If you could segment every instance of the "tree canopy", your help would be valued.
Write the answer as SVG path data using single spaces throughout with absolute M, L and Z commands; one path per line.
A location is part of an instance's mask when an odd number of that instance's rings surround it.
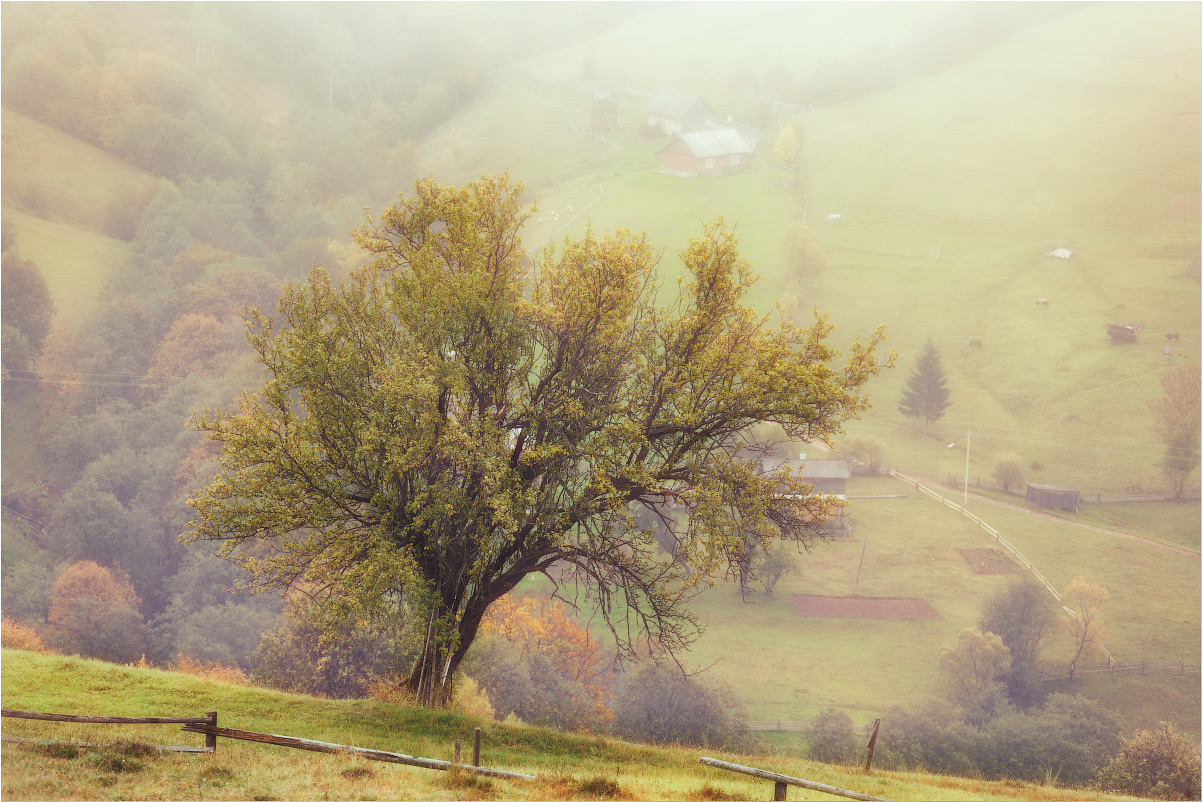
M 236 411 L 206 409 L 193 424 L 223 446 L 220 474 L 189 501 L 199 513 L 186 539 L 225 540 L 224 553 L 249 567 L 259 587 L 297 587 L 356 595 L 393 593 L 422 618 L 426 642 L 406 681 L 427 702 L 441 700 L 488 607 L 533 572 L 545 572 L 562 596 L 595 604 L 610 626 L 622 656 L 674 654 L 691 642 L 696 624 L 683 602 L 754 541 L 767 549 L 779 541 L 810 547 L 828 502 L 788 469 L 766 475 L 754 455 L 752 427 L 774 422 L 791 438 L 828 440 L 868 405 L 863 385 L 892 361 L 878 359 L 883 329 L 853 343 L 844 365 L 826 341 L 833 328 L 823 314 L 808 328 L 759 317 L 743 299 L 755 278 L 722 220 L 705 226 L 680 256 L 684 270 L 674 300 L 659 302 L 658 253 L 644 236 L 624 231 L 598 238 L 591 231 L 529 261 L 521 245 L 521 187 L 506 176 L 483 177 L 460 189 L 425 180 L 354 234 L 375 261 L 337 282 L 319 268 L 302 284 L 286 287 L 275 318 L 252 311 L 247 336 L 268 376 L 259 394 L 244 393 Z M 639 508 L 652 510 L 669 524 L 692 575 L 658 551 L 653 533 L 634 521 Z M 274 548 L 237 549 L 263 538 Z
M 1198 467 L 1202 453 L 1199 448 L 1199 438 L 1202 433 L 1202 371 L 1195 365 L 1186 365 L 1172 369 L 1160 378 L 1164 396 L 1149 403 L 1155 422 L 1157 434 L 1165 449 L 1161 462 L 1162 469 L 1172 483 L 1178 499 L 1183 495 L 1185 483 L 1191 473 Z
M 909 378 L 898 409 L 908 417 L 921 418 L 924 423 L 924 432 L 930 423 L 942 417 L 950 403 L 947 385 L 938 350 L 929 340 L 919 356 L 917 367 Z

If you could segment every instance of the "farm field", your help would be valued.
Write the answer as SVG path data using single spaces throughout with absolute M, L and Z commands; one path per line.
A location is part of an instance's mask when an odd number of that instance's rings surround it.
M 336 701 L 203 680 L 192 676 L 78 659 L 4 650 L 5 708 L 100 715 L 189 716 L 217 709 L 220 725 L 450 760 L 453 739 L 470 745 L 473 726 L 483 727 L 481 762 L 486 766 L 537 775 L 531 782 L 492 779 L 476 782 L 449 773 L 220 739 L 215 755 L 143 754 L 113 770 L 115 749 L 91 753 L 11 743 L 3 744 L 4 773 L 0 783 L 5 799 L 91 798 L 184 799 L 567 799 L 578 798 L 667 799 L 760 798 L 772 792 L 768 782 L 703 766 L 697 762 L 702 754 L 893 799 L 1069 800 L 1122 798 L 1099 793 L 1010 781 L 990 782 L 909 772 L 863 771 L 765 753 L 746 755 L 678 748 L 655 748 L 598 737 L 483 721 L 458 714 L 369 700 Z M 122 739 L 145 743 L 195 744 L 199 736 L 179 733 L 177 725 L 151 726 L 68 724 L 5 719 L 5 736 L 110 743 Z M 790 799 L 816 799 L 826 795 L 791 787 Z
M 904 495 L 900 498 L 852 500 L 852 538 L 819 545 L 799 559 L 799 572 L 781 578 L 774 598 L 756 594 L 742 602 L 735 585 L 725 584 L 706 592 L 693 607 L 707 627 L 689 658 L 728 680 L 740 691 L 752 719 L 812 720 L 823 707 L 834 705 L 847 709 L 857 723 L 869 722 L 893 704 L 912 705 L 943 693 L 936 667 L 940 648 L 952 644 L 960 630 L 977 626 L 984 599 L 1021 575 L 1021 565 L 1012 561 L 1013 573 L 978 574 L 962 551 L 993 548 L 989 536 L 954 512 L 894 479 L 856 478 L 848 484 L 848 495 Z M 996 528 L 1061 589 L 1079 574 L 1110 590 L 1110 601 L 1102 607 L 1103 641 L 1119 663 L 1196 661 L 1202 637 L 1202 577 L 1199 562 L 1165 550 L 1015 511 L 978 504 L 975 512 Z M 1087 696 L 1108 696 L 1127 727 L 1142 728 L 1169 719 L 1198 736 L 1201 717 L 1196 675 L 1151 682 L 1136 678 L 1079 680 L 1071 689 Z M 793 594 L 852 596 L 859 570 L 859 597 L 923 599 L 939 616 L 932 620 L 885 620 L 801 617 L 794 611 Z M 1062 632 L 1043 654 L 1049 674 L 1066 672 L 1071 646 Z M 1139 694 L 1140 705 L 1125 704 L 1116 689 L 1126 682 L 1148 690 Z
M 805 278 L 803 306 L 830 310 L 839 343 L 886 323 L 890 345 L 900 350 L 899 367 L 873 383 L 874 411 L 847 431 L 885 440 L 890 464 L 929 471 L 953 470 L 957 460 L 942 447 L 973 430 L 972 470 L 987 474 L 994 454 L 1013 450 L 1040 466 L 1036 480 L 1099 492 L 1161 487 L 1156 440 L 1146 405 L 1161 393 L 1157 378 L 1170 363 L 1160 353 L 1164 332 L 1186 332 L 1171 360 L 1182 364 L 1202 354 L 1198 282 L 1183 275 L 1199 236 L 1199 220 L 1180 214 L 1182 200 L 1198 194 L 1197 99 L 1197 8 L 1162 6 L 1156 13 L 1180 19 L 1170 40 L 1132 40 L 1119 50 L 1110 46 L 1128 24 L 1132 6 L 1108 3 L 1051 20 L 983 52 L 979 57 L 925 80 L 805 114 L 805 214 L 829 263 L 820 275 Z M 648 169 L 608 176 L 599 168 L 568 179 L 580 187 L 601 183 L 605 196 L 566 233 L 634 227 L 665 249 L 664 282 L 670 293 L 679 250 L 718 214 L 739 228 L 742 252 L 764 278 L 750 298 L 767 313 L 787 286 L 783 233 L 798 211 L 772 157 L 769 131 L 750 172 L 717 180 L 678 179 Z M 935 426 L 938 442 L 914 433 L 895 406 L 915 353 L 928 338 L 940 346 L 951 389 L 952 410 Z M 1105 323 L 1131 321 L 1146 325 L 1137 347 L 1107 345 Z M 652 150 L 636 139 L 630 125 L 616 139 L 626 149 Z M 551 56 L 527 67 L 528 72 L 546 74 Z M 1079 24 L 1069 56 L 1063 31 Z M 1067 261 L 1046 255 L 1061 246 L 1074 252 Z M 633 101 L 625 117 L 639 119 Z M 840 224 L 822 222 L 838 212 Z

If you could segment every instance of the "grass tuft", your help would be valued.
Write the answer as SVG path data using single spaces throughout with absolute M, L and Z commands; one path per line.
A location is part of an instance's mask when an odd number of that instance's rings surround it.
M 577 795 L 589 798 L 603 798 L 608 799 L 627 798 L 618 782 L 598 774 L 575 783 Z

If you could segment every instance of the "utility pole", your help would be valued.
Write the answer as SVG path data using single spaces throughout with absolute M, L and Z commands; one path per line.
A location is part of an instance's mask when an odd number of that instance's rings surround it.
M 970 424 L 967 431 L 966 452 L 964 491 L 963 506 L 966 506 L 967 502 L 968 487 L 969 469 L 969 459 L 971 448 L 971 426 Z

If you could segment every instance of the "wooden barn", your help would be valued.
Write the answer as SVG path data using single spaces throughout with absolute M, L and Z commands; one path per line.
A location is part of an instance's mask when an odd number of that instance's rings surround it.
M 663 90 L 649 105 L 646 112 L 646 126 L 657 127 L 669 136 L 676 136 L 701 126 L 705 120 L 718 117 L 699 95 L 672 90 Z
M 845 498 L 847 481 L 850 477 L 850 464 L 847 460 L 835 459 L 809 459 L 791 460 L 777 457 L 761 459 L 761 464 L 765 471 L 771 472 L 785 466 L 790 467 L 795 473 L 800 472 L 803 479 L 814 487 L 816 492 L 833 495 L 841 499 Z M 832 504 L 829 508 L 826 519 L 820 524 L 818 532 L 826 536 L 840 538 L 849 536 L 852 528 L 851 521 L 846 509 Z
M 1038 484 L 1026 484 L 1026 498 L 1028 503 L 1041 508 L 1066 510 L 1077 513 L 1079 509 L 1080 497 L 1080 490 L 1067 487 Z
M 687 177 L 707 177 L 724 175 L 749 169 L 753 149 L 739 133 L 731 128 L 717 131 L 703 131 L 680 134 L 658 153 L 663 160 L 665 173 Z
M 1110 344 L 1121 343 L 1133 343 L 1137 342 L 1137 326 L 1132 324 L 1107 324 L 1107 328 Z

